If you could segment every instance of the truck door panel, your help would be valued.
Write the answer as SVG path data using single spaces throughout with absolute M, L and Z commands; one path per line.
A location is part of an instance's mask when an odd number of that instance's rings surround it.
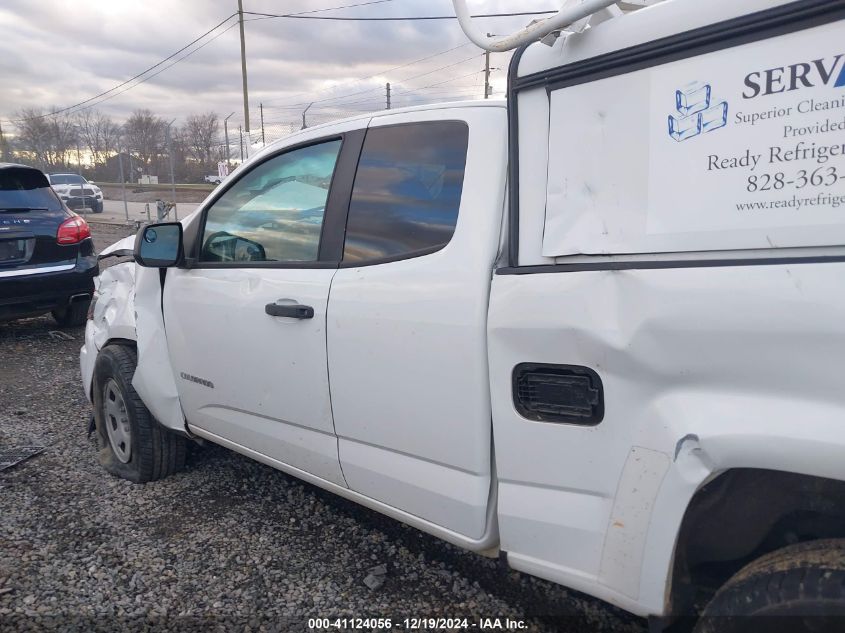
M 429 122 L 418 123 L 419 113 L 374 118 L 364 144 L 352 196 L 343 263 L 332 282 L 327 329 L 332 404 L 342 466 L 349 488 L 471 538 L 480 538 L 489 527 L 486 518 L 491 489 L 491 425 L 486 353 L 486 317 L 491 271 L 497 252 L 504 195 L 505 113 L 502 108 L 465 108 L 455 117 L 448 110 L 424 113 Z
M 348 158 L 349 144 L 341 134 L 275 154 L 251 167 L 207 209 L 194 268 L 169 270 L 164 295 L 165 319 L 170 354 L 185 415 L 192 431 L 216 441 L 220 438 L 340 485 L 345 485 L 338 461 L 330 401 L 326 357 L 325 320 L 330 284 L 337 265 L 322 258 L 322 227 L 345 202 L 348 191 L 339 203 L 332 184 L 337 165 Z M 357 160 L 357 148 L 350 160 Z

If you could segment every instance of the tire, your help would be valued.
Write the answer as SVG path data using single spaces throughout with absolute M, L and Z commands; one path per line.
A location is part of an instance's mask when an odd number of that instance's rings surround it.
M 83 301 L 76 301 L 63 308 L 51 311 L 51 313 L 54 319 L 60 327 L 77 327 L 85 325 L 87 318 L 87 314 L 90 303 L 90 299 Z
M 112 345 L 104 348 L 99 353 L 95 367 L 93 392 L 95 421 L 99 447 L 99 460 L 102 466 L 113 475 L 138 483 L 144 483 L 162 479 L 184 468 L 186 452 L 186 439 L 162 427 L 152 416 L 133 387 L 132 381 L 137 363 L 137 353 L 132 347 L 121 345 Z
M 93 210 L 95 214 L 99 214 L 103 212 L 104 204 L 102 201 L 98 201 L 100 202 L 95 202 L 94 208 Z
M 695 629 L 695 633 L 741 633 L 763 631 L 767 633 L 785 631 L 840 632 L 845 624 L 845 539 L 829 539 L 805 542 L 777 550 L 748 564 L 723 585 L 705 609 Z

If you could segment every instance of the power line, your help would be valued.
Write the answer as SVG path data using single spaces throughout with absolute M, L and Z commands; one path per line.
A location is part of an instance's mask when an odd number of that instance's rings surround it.
M 370 1 L 334 7 L 310 10 L 286 14 L 264 14 L 264 16 L 245 21 L 253 21 L 274 18 L 293 18 L 309 14 L 357 7 L 390 2 L 394 0 L 370 0 Z M 255 14 L 252 12 L 245 12 L 245 14 Z
M 417 21 L 440 20 L 454 20 L 458 18 L 454 15 L 442 16 L 383 16 L 369 17 L 363 16 L 359 17 L 339 16 L 319 16 L 296 14 L 274 14 L 244 11 L 245 14 L 261 16 L 257 19 L 279 18 L 311 20 L 354 21 Z M 521 16 L 532 16 L 554 14 L 558 12 L 553 10 L 547 11 L 520 12 L 485 14 L 477 14 L 470 17 L 475 18 L 516 17 Z
M 473 71 L 465 75 L 462 75 L 428 85 L 416 88 L 411 88 L 394 92 L 397 97 L 404 95 L 412 95 L 417 90 L 421 90 L 437 86 L 471 76 L 483 72 L 483 68 L 482 70 Z M 348 106 L 361 104 L 376 101 L 373 97 L 348 102 L 344 102 L 323 106 L 324 109 L 333 108 L 341 109 Z
M 106 91 L 70 106 L 32 118 L 37 119 L 54 116 L 86 104 L 110 93 L 128 84 L 165 63 L 204 38 L 212 32 L 220 27 L 237 14 L 233 13 L 213 27 L 195 39 L 172 54 L 158 62 L 152 66 Z M 23 120 L 10 121 L 17 124 Z
M 436 72 L 462 64 L 479 57 L 478 53 L 453 63 L 439 67 L 427 72 L 395 80 L 402 83 L 432 74 Z M 325 103 L 339 99 L 344 99 L 382 90 L 382 85 L 360 91 L 312 101 L 309 103 Z M 294 107 L 298 105 L 308 105 L 304 102 L 301 104 L 292 104 L 289 106 L 275 106 L 274 109 L 284 109 Z M 338 106 L 348 104 L 348 102 L 340 101 L 331 105 Z M 367 101 L 367 98 L 362 101 Z
M 53 116 L 73 110 L 105 96 L 142 77 L 151 71 L 161 66 L 189 48 L 222 26 L 238 14 L 235 11 L 213 27 L 178 50 L 143 71 L 105 91 L 70 106 L 32 118 L 37 119 Z M 392 2 L 394 0 L 371 0 L 367 2 L 305 11 L 281 17 L 293 17 L 308 14 L 382 3 Z M 222 32 L 173 64 L 169 65 L 160 71 L 126 89 L 98 102 L 101 103 L 107 100 L 141 84 L 188 57 L 230 29 L 231 25 Z M 11 120 L 10 123 L 19 123 L 23 120 Z M 88 108 L 79 108 L 83 110 Z
M 471 42 L 466 43 L 405 63 L 401 65 L 380 71 L 374 74 L 345 82 L 343 83 L 347 85 L 354 85 L 386 74 L 397 70 L 423 62 L 459 49 L 468 46 Z M 304 102 L 300 103 L 288 103 L 273 107 L 279 109 L 287 107 L 298 107 L 305 105 L 311 102 Z M 298 93 L 292 96 L 297 96 L 305 94 L 318 94 L 332 90 L 336 88 L 336 87 L 322 89 L 309 93 Z M 264 103 L 273 103 L 273 101 Z
M 119 92 L 112 94 L 97 102 L 74 111 L 74 113 L 82 111 L 91 107 L 98 105 L 134 88 L 159 75 L 173 66 L 183 61 L 214 41 L 239 24 L 235 22 L 219 33 L 204 43 L 177 60 L 153 74 L 145 77 L 135 84 L 127 87 Z
M 430 84 L 429 85 L 416 88 L 412 88 L 403 92 L 398 94 L 406 94 L 411 93 L 416 90 L 420 90 L 437 86 L 452 82 L 464 78 L 478 74 L 485 71 L 482 68 L 481 70 L 473 71 L 464 75 L 459 76 L 448 79 Z

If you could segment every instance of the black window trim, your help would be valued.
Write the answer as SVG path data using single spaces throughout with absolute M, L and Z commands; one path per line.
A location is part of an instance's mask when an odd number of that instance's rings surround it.
M 442 250 L 451 243 L 460 217 L 460 207 L 463 203 L 465 187 L 466 166 L 469 156 L 469 150 L 471 143 L 469 138 L 470 128 L 469 123 L 463 119 L 427 119 L 382 125 L 368 126 L 366 133 L 378 129 L 384 129 L 432 123 L 461 123 L 467 130 L 467 145 L 464 158 L 464 169 L 461 192 L 455 226 L 448 240 L 441 244 L 391 256 L 352 261 L 344 261 L 343 257 L 348 219 L 354 185 L 354 175 L 357 175 L 357 170 L 366 136 L 362 140 L 358 153 L 358 159 L 350 188 L 346 206 L 346 212 L 343 224 L 343 237 L 341 244 L 339 267 L 341 269 L 356 268 L 383 264 L 412 259 L 432 254 Z
M 282 147 L 270 153 L 262 160 L 253 164 L 236 178 L 222 186 L 205 206 L 199 219 L 193 241 L 186 250 L 188 254 L 183 267 L 190 269 L 241 269 L 245 268 L 296 269 L 327 269 L 338 268 L 342 255 L 346 217 L 351 197 L 351 189 L 365 135 L 366 127 L 304 141 Z M 321 231 L 317 261 L 273 261 L 203 262 L 199 260 L 208 214 L 221 197 L 253 170 L 282 155 L 302 149 L 340 139 L 341 145 L 331 178 Z M 338 233 L 340 237 L 340 247 L 338 250 Z

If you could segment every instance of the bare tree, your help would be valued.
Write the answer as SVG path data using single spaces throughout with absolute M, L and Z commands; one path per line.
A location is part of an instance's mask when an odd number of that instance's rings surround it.
M 18 132 L 16 142 L 17 150 L 45 168 L 58 167 L 66 164 L 69 151 L 75 146 L 76 140 L 75 127 L 69 116 L 63 113 L 59 113 L 55 107 L 45 114 L 40 108 L 25 108 L 16 113 Z
M 78 136 L 76 127 L 70 115 L 66 113 L 59 113 L 55 106 L 51 108 L 50 114 L 47 118 L 50 134 L 50 144 L 51 164 L 55 166 L 65 166 L 68 162 L 68 153 L 76 148 L 78 141 Z
M 76 119 L 81 139 L 87 147 L 95 165 L 103 164 L 110 155 L 117 150 L 120 133 L 120 126 L 114 123 L 111 118 L 96 110 L 83 110 L 77 114 Z
M 196 179 L 195 171 L 202 171 L 201 169 L 197 170 L 196 164 L 186 159 L 191 153 L 189 140 L 186 131 L 186 126 L 178 127 L 174 126 L 171 131 L 171 146 L 174 157 L 174 165 L 177 181 L 190 181 Z
M 49 126 L 44 113 L 40 108 L 23 108 L 15 114 L 17 129 L 16 144 L 18 152 L 32 161 L 42 166 L 46 166 L 49 147 Z
M 11 160 L 11 149 L 10 144 L 2 128 L 2 124 L 0 124 L 0 161 L 7 162 Z
M 132 114 L 123 126 L 124 138 L 128 150 L 135 154 L 144 166 L 149 166 L 152 160 L 162 152 L 164 143 L 166 122 L 147 109 L 139 109 Z
M 205 169 L 212 163 L 219 133 L 219 117 L 214 111 L 201 114 L 193 114 L 188 116 L 183 130 L 190 153 Z

